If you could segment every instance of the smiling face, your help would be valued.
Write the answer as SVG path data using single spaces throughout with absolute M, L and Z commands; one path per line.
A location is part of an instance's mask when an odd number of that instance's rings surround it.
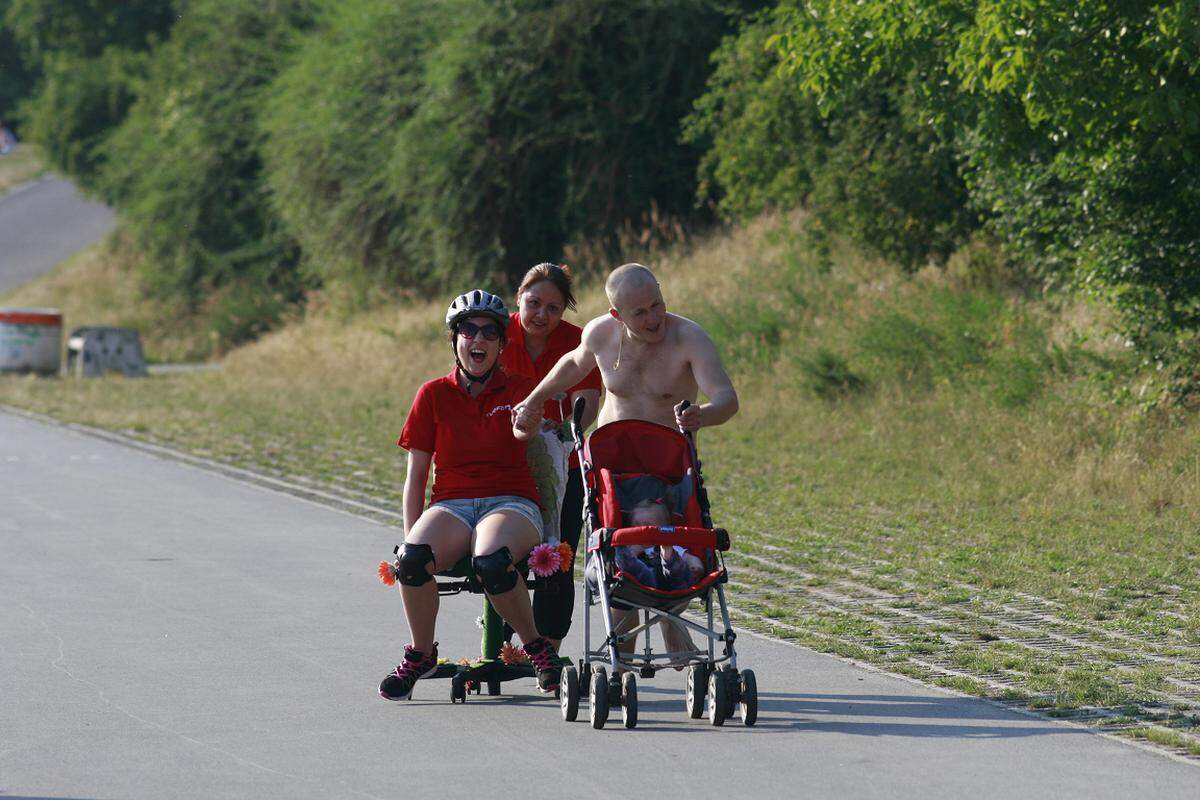
M 633 339 L 647 343 L 658 343 L 666 337 L 666 307 L 658 283 L 650 283 L 639 286 L 623 286 L 617 293 L 610 313 L 624 324 Z
M 523 330 L 528 337 L 541 338 L 548 336 L 560 323 L 566 304 L 562 293 L 551 281 L 543 280 L 532 285 L 518 296 L 519 318 Z
M 502 330 L 495 320 L 486 316 L 473 316 L 459 323 L 458 331 L 455 336 L 455 350 L 462 367 L 473 376 L 480 377 L 488 373 L 496 363 L 502 348 L 502 337 L 498 336 L 494 339 L 489 339 L 487 334 L 490 330 L 502 335 Z M 474 336 L 468 335 L 470 331 L 478 329 Z

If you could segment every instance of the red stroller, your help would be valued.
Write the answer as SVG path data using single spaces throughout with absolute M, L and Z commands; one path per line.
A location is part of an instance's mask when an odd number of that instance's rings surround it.
M 687 665 L 686 710 L 693 719 L 706 715 L 715 727 L 737 713 L 747 727 L 756 724 L 757 694 L 755 674 L 749 669 L 738 671 L 733 631 L 724 594 L 727 575 L 721 553 L 730 547 L 728 532 L 713 526 L 692 436 L 648 421 L 632 420 L 611 423 L 596 429 L 584 443 L 580 422 L 582 406 L 578 404 L 572 427 L 585 478 L 585 529 L 587 548 L 585 569 L 584 654 L 578 666 L 564 667 L 560 696 L 564 720 L 576 719 L 581 688 L 588 693 L 590 722 L 597 730 L 605 725 L 611 707 L 621 707 L 625 728 L 637 726 L 637 677 L 652 678 L 659 669 Z M 618 548 L 678 546 L 701 559 L 700 576 L 678 589 L 646 584 L 618 564 Z M 622 507 L 640 480 L 648 477 L 669 488 L 672 525 L 623 525 Z M 663 623 L 691 630 L 707 638 L 707 650 L 653 653 L 649 630 Z M 702 601 L 708 618 L 706 627 L 681 617 L 684 608 L 696 597 Z M 599 604 L 606 636 L 597 649 L 592 649 L 591 606 Z M 644 633 L 642 652 L 622 652 L 621 645 Z M 614 626 L 613 607 L 627 610 L 625 626 Z M 718 632 L 714 624 L 715 605 L 719 606 L 723 630 Z

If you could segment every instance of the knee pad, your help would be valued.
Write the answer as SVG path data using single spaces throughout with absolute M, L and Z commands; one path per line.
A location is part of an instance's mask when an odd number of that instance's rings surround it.
M 490 554 L 473 557 L 472 563 L 473 570 L 488 593 L 495 595 L 503 594 L 515 588 L 518 578 L 518 574 L 513 565 L 513 560 L 509 548 L 503 547 Z
M 409 586 L 421 586 L 434 578 L 425 567 L 434 561 L 434 555 L 431 547 L 424 544 L 413 544 L 405 543 L 400 547 L 398 579 L 401 584 Z

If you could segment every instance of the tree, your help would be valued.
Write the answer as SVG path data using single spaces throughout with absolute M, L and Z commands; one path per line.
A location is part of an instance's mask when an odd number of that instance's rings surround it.
M 5 33 L 0 33 L 0 49 L 5 35 L 11 36 L 15 51 L 10 57 L 20 65 L 13 73 L 18 82 L 0 89 L 0 102 L 7 91 L 29 100 L 21 107 L 26 136 L 39 143 L 52 164 L 87 186 L 93 186 L 102 158 L 99 148 L 107 134 L 122 121 L 134 99 L 135 86 L 146 64 L 145 54 L 167 33 L 175 19 L 174 4 L 157 0 L 65 0 L 9 0 L 1 5 Z M 22 74 L 32 85 L 20 83 Z
M 975 216 L 967 206 L 967 192 L 958 172 L 958 156 L 953 140 L 923 121 L 912 76 L 899 76 L 848 94 L 838 108 L 822 115 L 815 96 L 799 89 L 794 79 L 780 70 L 780 53 L 768 46 L 787 18 L 776 10 L 755 18 L 735 36 L 730 36 L 714 54 L 715 71 L 687 126 L 689 141 L 710 144 L 701 162 L 701 196 L 717 198 L 725 215 L 741 219 L 770 207 L 807 206 L 824 229 L 849 236 L 866 250 L 894 260 L 911 269 L 946 258 L 975 226 Z
M 10 126 L 16 126 L 15 115 L 19 102 L 30 95 L 36 76 L 34 67 L 23 54 L 6 20 L 11 0 L 0 0 L 0 119 Z
M 107 159 L 101 182 L 107 196 L 121 208 L 125 226 L 144 253 L 149 287 L 164 295 L 184 298 L 195 306 L 216 294 L 229 310 L 221 335 L 233 343 L 261 331 L 301 287 L 296 271 L 296 244 L 271 207 L 262 176 L 261 135 L 258 121 L 264 89 L 285 62 L 298 34 L 313 23 L 313 5 L 306 0 L 285 0 L 264 4 L 230 0 L 195 0 L 168 40 L 155 50 L 146 77 L 127 119 L 116 129 L 104 149 Z
M 852 4 L 828 0 L 790 1 L 783 5 L 784 30 L 773 42 L 784 70 L 830 114 L 867 87 L 911 74 L 921 78 L 921 109 L 926 121 L 956 139 L 967 163 L 966 179 L 973 196 L 1011 246 L 1045 274 L 1058 274 L 1116 303 L 1128 334 L 1148 355 L 1165 362 L 1195 352 L 1200 323 L 1200 172 L 1195 168 L 1200 138 L 1200 6 L 1189 1 L 1151 3 L 1132 0 L 865 0 Z

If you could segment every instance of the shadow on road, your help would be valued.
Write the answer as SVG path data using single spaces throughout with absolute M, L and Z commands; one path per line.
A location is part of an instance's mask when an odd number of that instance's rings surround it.
M 1011 738 L 1044 735 L 1088 734 L 1087 730 L 1049 723 L 1023 724 L 1023 720 L 1011 712 L 968 698 L 915 695 L 860 695 L 760 692 L 758 723 L 753 729 L 741 729 L 747 732 L 785 732 L 812 731 L 876 737 L 881 736 L 932 738 Z M 684 695 L 682 691 L 639 686 L 639 709 L 643 717 L 660 713 L 680 716 L 677 720 L 649 719 L 639 723 L 638 730 L 660 730 L 676 732 L 689 727 L 701 731 L 700 721 L 688 719 L 683 715 Z M 726 727 L 741 728 L 740 720 L 734 719 L 726 723 Z

